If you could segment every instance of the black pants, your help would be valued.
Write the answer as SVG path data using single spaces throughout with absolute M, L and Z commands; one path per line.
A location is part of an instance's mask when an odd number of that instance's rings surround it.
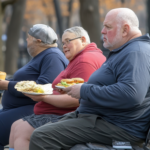
M 103 120 L 96 115 L 86 114 L 76 114 L 76 112 L 72 113 L 68 114 L 62 119 L 59 121 L 60 122 L 47 124 L 43 126 L 36 129 L 33 133 L 31 137 L 30 146 L 29 150 L 68 150 L 75 145 L 79 143 L 81 144 L 90 142 L 95 143 L 100 143 L 110 145 L 112 144 L 112 139 L 122 141 L 129 141 L 133 144 L 138 144 L 144 141 L 140 139 L 129 134 L 124 130 L 114 125 Z
M 24 106 L 16 108 L 4 110 L 2 108 L 0 111 L 0 150 L 3 150 L 5 145 L 9 144 L 9 138 L 11 126 L 13 123 L 14 122 L 17 120 L 29 115 L 33 114 L 33 111 L 34 105 L 26 105 L 28 106 Z

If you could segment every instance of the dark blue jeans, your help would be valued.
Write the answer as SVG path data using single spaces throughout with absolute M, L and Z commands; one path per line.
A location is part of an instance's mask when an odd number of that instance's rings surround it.
M 9 109 L 6 110 L 2 109 L 0 111 L 0 150 L 3 150 L 5 145 L 9 144 L 9 138 L 11 126 L 13 123 L 14 122 L 17 120 L 29 115 L 33 114 L 33 111 L 34 105 L 29 105 L 25 106 L 22 106 L 17 108 Z

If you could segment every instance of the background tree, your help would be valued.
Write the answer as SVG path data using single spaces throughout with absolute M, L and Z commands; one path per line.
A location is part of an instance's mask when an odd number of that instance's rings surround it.
M 7 73 L 8 74 L 14 74 L 14 73 L 17 69 L 18 52 L 18 42 L 20 34 L 20 32 L 22 25 L 23 17 L 25 8 L 26 0 L 17 0 L 13 5 L 13 11 L 12 15 L 11 20 L 8 27 L 7 34 L 6 48 L 5 59 L 5 70 Z
M 63 19 L 61 13 L 60 4 L 59 0 L 53 0 L 55 8 L 56 16 L 57 16 L 57 20 L 58 24 L 57 22 L 58 25 L 60 37 L 62 36 L 63 32 L 63 23 L 62 25 Z
M 100 42 L 101 34 L 100 22 L 99 7 L 99 0 L 80 0 L 80 15 L 81 23 L 84 29 L 85 28 L 87 30 L 91 40 L 91 42 L 95 42 L 100 49 L 101 47 L 101 40 Z
M 18 59 L 17 59 L 15 55 L 10 54 L 10 56 L 15 56 L 15 60 L 16 66 L 21 67 L 27 63 L 29 59 L 28 60 L 29 56 L 27 52 L 26 54 L 26 34 L 31 26 L 34 24 L 40 23 L 49 25 L 55 30 L 58 35 L 59 39 L 58 41 L 58 45 L 61 45 L 61 38 L 59 30 L 59 25 L 62 24 L 60 28 L 61 29 L 63 30 L 69 27 L 83 25 L 83 26 L 89 33 L 92 41 L 97 43 L 98 47 L 102 49 L 105 56 L 107 56 L 109 52 L 108 50 L 102 47 L 100 38 L 101 38 L 100 28 L 100 24 L 102 24 L 104 20 L 106 13 L 111 9 L 121 7 L 125 7 L 130 8 L 135 11 L 135 12 L 140 20 L 140 29 L 144 35 L 146 33 L 148 28 L 146 20 L 147 16 L 146 7 L 148 6 L 148 10 L 150 9 L 149 5 L 145 2 L 150 2 L 150 0 L 143 1 L 139 0 L 129 0 L 131 1 L 126 0 L 57 0 L 58 1 L 59 1 L 59 10 L 61 14 L 62 20 L 58 24 L 55 8 L 54 2 L 56 2 L 56 0 L 31 0 L 26 0 L 26 8 L 25 13 L 23 17 L 24 21 L 23 22 L 22 30 L 21 30 L 19 46 L 21 47 L 19 51 L 20 53 Z M 2 33 L 9 33 L 7 25 L 8 26 L 9 25 L 11 16 L 12 16 L 12 4 L 11 7 L 7 7 L 4 12 L 3 26 L 4 27 L 0 29 L 3 29 Z M 14 2 L 18 0 L 15 0 L 0 0 L 1 3 L 7 5 L 11 3 L 9 2 Z M 6 62 L 10 64 L 8 64 L 9 67 L 13 66 L 9 63 L 9 57 Z M 0 60 L 1 62 L 2 53 L 0 49 Z M 18 32 L 14 31 L 15 32 L 15 36 L 12 36 L 12 38 L 16 38 L 16 33 Z M 19 17 L 20 13 L 16 13 L 17 17 Z M 80 15 L 83 13 L 82 17 L 84 18 L 80 19 Z M 79 14 L 80 7 L 80 3 L 81 5 L 81 10 Z M 4 42 L 4 47 L 6 43 Z M 19 0 L 20 1 L 25 1 L 23 0 Z M 22 6 L 20 5 L 21 10 Z M 0 65 L 2 64 L 0 61 Z M 16 28 L 14 29 L 17 29 L 17 25 Z M 61 46 L 60 49 L 62 49 Z M 99 1 L 99 6 L 98 4 Z M 9 30 L 12 31 L 14 30 Z
M 73 0 L 70 0 L 68 3 L 68 10 L 69 14 L 67 18 L 67 28 L 70 28 L 71 26 L 71 22 L 72 12 L 72 8 Z
M 0 30 L 1 28 L 0 33 L 0 37 L 2 37 L 2 22 L 4 14 L 4 11 L 7 5 L 12 4 L 17 0 L 1 0 L 0 3 Z M 0 49 L 0 71 L 4 71 L 4 55 L 2 49 L 2 47 L 3 43 L 1 39 L 0 40 L 0 46 L 1 44 Z

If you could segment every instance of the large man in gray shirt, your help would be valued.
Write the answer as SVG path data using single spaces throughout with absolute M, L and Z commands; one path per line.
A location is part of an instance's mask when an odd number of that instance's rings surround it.
M 80 98 L 80 105 L 76 112 L 68 114 L 61 120 L 57 123 L 47 125 L 36 130 L 31 137 L 30 150 L 43 150 L 47 148 L 53 150 L 68 149 L 78 143 L 95 142 L 99 142 L 105 144 L 112 144 L 112 140 L 130 141 L 133 144 L 141 144 L 146 137 L 146 134 L 150 124 L 150 99 L 149 95 L 150 77 L 150 39 L 149 35 L 142 36 L 139 27 L 139 22 L 137 17 L 133 11 L 127 8 L 120 8 L 112 10 L 107 14 L 103 24 L 104 26 L 102 30 L 104 43 L 104 47 L 110 50 L 110 53 L 107 60 L 100 69 L 94 72 L 87 83 L 75 85 L 64 89 L 71 97 Z

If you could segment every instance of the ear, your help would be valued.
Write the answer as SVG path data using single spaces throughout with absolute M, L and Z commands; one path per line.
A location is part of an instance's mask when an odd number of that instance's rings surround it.
M 37 39 L 37 42 L 40 43 L 42 42 L 41 39 Z
M 127 36 L 129 32 L 130 28 L 131 27 L 127 24 L 124 24 L 122 33 L 123 37 Z
M 83 35 L 83 37 L 81 37 L 82 43 L 85 44 L 86 43 L 86 39 Z

